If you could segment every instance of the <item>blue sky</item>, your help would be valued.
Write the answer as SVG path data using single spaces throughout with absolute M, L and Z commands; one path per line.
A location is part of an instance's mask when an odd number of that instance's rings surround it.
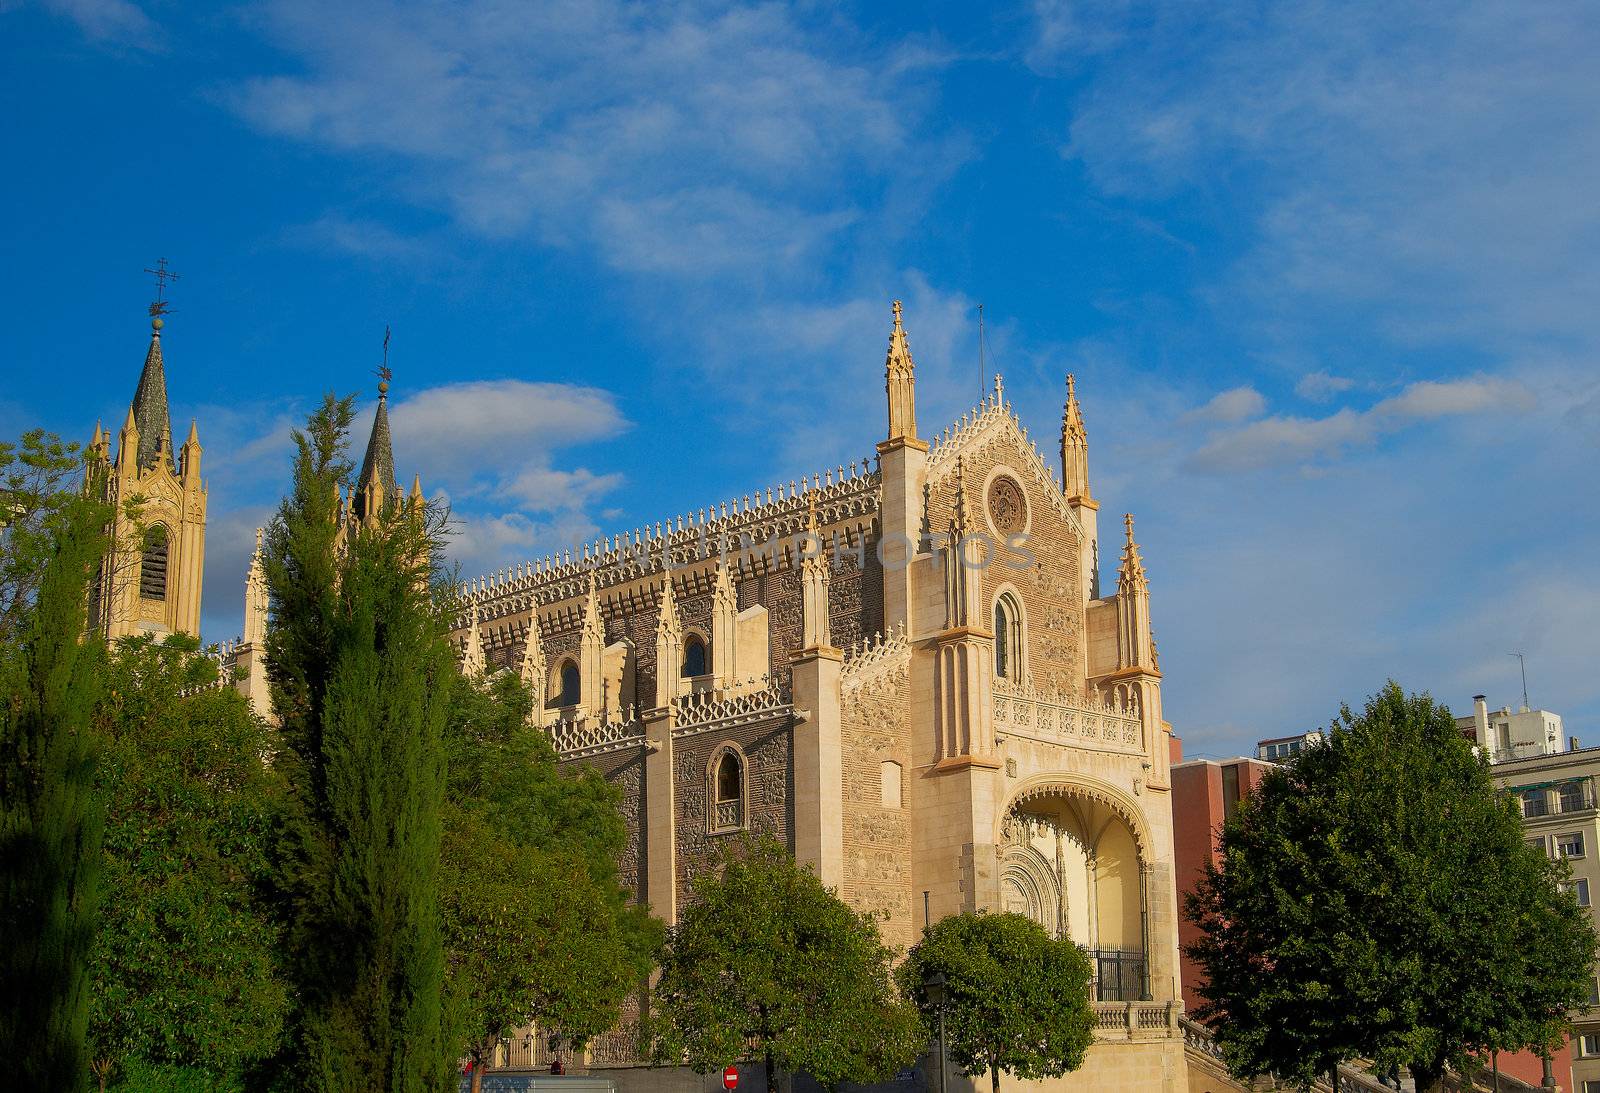
M 206 637 L 237 633 L 247 550 L 285 481 L 287 430 L 325 388 L 371 396 L 384 325 L 392 325 L 397 463 L 454 506 L 463 570 L 474 574 L 866 455 L 882 430 L 882 366 L 890 299 L 904 298 L 925 432 L 961 413 L 978 395 L 976 305 L 986 305 L 991 364 L 1047 453 L 1054 449 L 1064 374 L 1076 372 L 1088 419 L 1093 484 L 1108 513 L 1136 512 L 1166 676 L 1166 712 L 1192 754 L 1224 754 L 1319 723 L 1392 677 L 1462 708 L 1481 690 L 1494 706 L 1520 701 L 1514 648 L 1527 653 L 1531 698 L 1600 744 L 1600 202 L 1600 18 L 1586 5 L 1176 4 L 818 5 L 247 2 L 213 6 L 130 0 L 0 0 L 0 92 L 8 139 L 0 435 L 39 423 L 77 437 L 124 414 L 146 343 L 147 266 L 164 254 L 181 273 L 165 344 L 176 431 L 198 417 L 210 490 Z

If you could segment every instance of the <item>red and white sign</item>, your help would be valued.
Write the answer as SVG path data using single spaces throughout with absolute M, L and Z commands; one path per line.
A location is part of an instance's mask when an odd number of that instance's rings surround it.
M 738 1086 L 739 1080 L 739 1075 L 735 1066 L 726 1066 L 723 1072 L 722 1079 L 723 1087 L 728 1090 L 734 1090 Z

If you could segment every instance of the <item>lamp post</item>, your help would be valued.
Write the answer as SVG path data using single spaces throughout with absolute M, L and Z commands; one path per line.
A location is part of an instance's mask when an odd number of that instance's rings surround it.
M 938 1028 L 938 1053 L 939 1093 L 946 1093 L 945 1038 L 945 1015 L 947 992 L 947 979 L 942 971 L 934 970 L 924 981 L 923 986 L 928 1000 L 938 1008 L 939 1019 Z

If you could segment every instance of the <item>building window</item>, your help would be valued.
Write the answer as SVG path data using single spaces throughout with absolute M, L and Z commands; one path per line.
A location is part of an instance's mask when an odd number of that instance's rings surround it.
M 1575 858 L 1584 856 L 1584 841 L 1582 832 L 1558 834 L 1555 839 L 1556 856 L 1562 858 Z
M 1562 783 L 1557 787 L 1559 810 L 1564 813 L 1580 811 L 1585 807 L 1582 781 L 1575 780 Z
M 881 762 L 880 772 L 881 782 L 881 806 L 889 809 L 900 809 L 902 805 L 902 769 L 899 763 L 890 760 Z
M 1525 790 L 1521 794 L 1523 817 L 1528 818 L 1544 816 L 1548 814 L 1545 790 L 1541 789 Z
M 708 830 L 715 833 L 739 830 L 745 826 L 746 762 L 742 754 L 732 744 L 725 744 L 714 753 L 708 769 L 709 782 L 708 805 Z
M 581 695 L 581 679 L 578 666 L 573 660 L 569 659 L 561 664 L 558 670 L 556 680 L 558 684 L 552 703 L 553 707 L 566 707 L 578 705 Z
M 1023 682 L 1022 658 L 1023 650 L 1021 608 L 1014 596 L 1008 592 L 1003 594 L 996 600 L 994 610 L 995 654 L 995 667 L 996 675 L 1016 683 Z
M 684 645 L 681 675 L 686 678 L 698 677 L 707 674 L 708 668 L 707 648 L 704 639 L 695 633 L 687 637 Z
M 1547 854 L 1545 840 L 1542 836 L 1540 837 L 1533 837 L 1526 839 L 1528 846 L 1532 849 L 1541 854 Z
M 1600 1056 L 1600 1035 L 1592 1034 L 1584 1034 L 1580 1040 L 1580 1054 L 1584 1057 Z M 1589 1082 L 1585 1085 L 1599 1085 L 1600 1083 Z
M 165 601 L 167 590 L 167 580 L 169 553 L 169 535 L 166 526 L 156 524 L 146 531 L 143 540 L 140 573 L 140 594 L 142 598 Z
M 1591 1006 L 1600 1006 L 1600 978 L 1591 978 L 1591 989 L 1589 994 L 1588 1003 Z
M 1600 1093 L 1600 1080 L 1585 1080 L 1582 1087 L 1584 1093 Z
M 1590 900 L 1589 881 L 1585 878 L 1580 878 L 1571 882 L 1566 887 L 1575 894 L 1577 902 L 1580 907 L 1587 907 L 1591 905 Z

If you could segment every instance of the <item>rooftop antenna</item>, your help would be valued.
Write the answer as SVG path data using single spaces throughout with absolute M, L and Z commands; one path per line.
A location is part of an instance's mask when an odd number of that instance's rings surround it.
M 1525 712 L 1530 709 L 1528 697 L 1526 677 L 1525 658 L 1523 653 L 1519 652 L 1512 652 L 1507 654 L 1516 657 L 1519 661 L 1521 669 L 1522 689 L 1522 708 Z
M 167 259 L 163 257 L 158 259 L 156 269 L 144 268 L 145 272 L 155 277 L 158 287 L 156 300 L 149 305 L 149 313 L 152 318 L 159 318 L 166 314 L 170 313 L 169 305 L 164 295 L 167 282 L 180 279 L 178 274 L 168 268 Z
M 981 401 L 984 394 L 985 376 L 984 349 L 984 305 L 980 302 L 978 306 L 979 367 L 978 371 L 979 381 L 978 390 Z

